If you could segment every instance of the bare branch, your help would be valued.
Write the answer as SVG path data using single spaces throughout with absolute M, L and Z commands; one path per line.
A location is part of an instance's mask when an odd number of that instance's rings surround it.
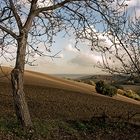
M 20 17 L 17 12 L 16 7 L 14 5 L 13 0 L 9 0 L 10 4 L 10 6 L 11 8 L 17 23 L 19 29 L 23 28 L 22 27 L 22 23 Z
M 36 11 L 36 15 L 42 12 L 47 11 L 54 10 L 62 7 L 66 4 L 73 2 L 76 2 L 81 1 L 79 2 L 84 1 L 86 0 L 65 0 L 59 3 L 55 4 L 54 4 L 51 6 L 40 8 L 39 7 Z
M 0 24 L 0 29 L 9 34 L 15 39 L 19 38 L 18 37 L 16 34 L 9 29 L 6 28 L 1 25 Z

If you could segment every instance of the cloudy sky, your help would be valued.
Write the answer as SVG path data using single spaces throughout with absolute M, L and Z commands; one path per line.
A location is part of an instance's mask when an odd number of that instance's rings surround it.
M 35 66 L 30 66 L 26 65 L 26 69 L 37 71 L 45 73 L 58 74 L 98 74 L 103 73 L 102 70 L 98 69 L 96 66 L 98 61 L 101 61 L 101 56 L 97 52 L 93 51 L 88 47 L 87 43 L 81 43 L 80 46 L 80 51 L 77 50 L 74 46 L 74 39 L 71 37 L 64 38 L 61 36 L 57 36 L 55 39 L 55 45 L 51 48 L 52 52 L 51 55 L 56 54 L 54 53 L 61 52 L 57 55 L 61 58 L 56 58 L 52 60 L 50 57 L 42 57 L 37 55 L 35 56 L 36 61 L 34 63 Z M 128 0 L 128 8 L 130 9 L 135 7 L 137 12 L 137 15 L 140 14 L 140 0 Z M 107 46 L 110 42 L 107 39 L 107 38 L 100 35 L 103 41 L 104 40 L 105 40 L 105 44 L 103 45 Z M 5 62 L 3 59 L 2 64 L 3 65 L 9 65 L 9 62 Z M 14 66 L 12 65 L 14 64 L 10 63 L 11 66 Z

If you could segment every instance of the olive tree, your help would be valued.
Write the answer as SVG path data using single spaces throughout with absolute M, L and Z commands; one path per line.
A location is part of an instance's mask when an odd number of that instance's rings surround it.
M 30 115 L 24 93 L 24 70 L 25 64 L 31 64 L 29 57 L 36 53 L 40 55 L 47 56 L 51 49 L 51 47 L 54 42 L 54 36 L 57 36 L 59 32 L 63 33 L 66 35 L 72 34 L 75 38 L 75 48 L 81 40 L 87 40 L 92 50 L 94 49 L 95 44 L 98 44 L 98 38 L 96 38 L 97 34 L 96 26 L 100 25 L 100 27 L 103 22 L 104 27 L 103 32 L 107 32 L 108 26 L 112 29 L 115 27 L 114 18 L 118 18 L 118 21 L 121 20 L 122 12 L 119 10 L 125 10 L 125 2 L 117 0 L 1 0 L 0 11 L 0 50 L 1 54 L 0 57 L 8 60 L 12 60 L 15 62 L 15 66 L 11 73 L 11 80 L 12 86 L 13 96 L 17 118 L 23 127 L 31 127 L 32 125 Z M 46 52 L 39 50 L 43 47 L 45 48 Z M 10 53 L 10 57 L 8 54 L 8 59 L 4 54 Z M 54 55 L 50 57 L 55 57 Z

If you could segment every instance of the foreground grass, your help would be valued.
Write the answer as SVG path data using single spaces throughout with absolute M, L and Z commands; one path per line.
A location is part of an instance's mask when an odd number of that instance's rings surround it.
M 129 123 L 119 122 L 111 122 L 107 121 L 107 122 L 102 119 L 97 118 L 93 118 L 88 121 L 77 120 L 73 121 L 55 120 L 34 120 L 33 123 L 34 129 L 26 131 L 20 128 L 16 120 L 17 119 L 11 118 L 12 119 L 1 118 L 0 121 L 0 139 L 3 140 L 9 139 L 10 140 L 61 140 L 94 140 L 98 139 L 103 140 L 113 140 L 111 139 L 118 140 L 139 140 L 140 134 L 140 127 L 128 124 Z

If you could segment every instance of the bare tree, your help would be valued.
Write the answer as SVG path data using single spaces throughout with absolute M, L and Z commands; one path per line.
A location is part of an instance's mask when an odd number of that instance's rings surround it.
M 103 47 L 104 43 L 100 43 L 100 47 L 98 44 L 98 51 L 101 52 L 102 60 L 103 61 L 98 63 L 100 64 L 97 66 L 101 68 L 105 71 L 112 73 L 120 74 L 124 74 L 129 75 L 133 77 L 139 77 L 140 79 L 140 17 L 135 16 L 137 15 L 136 11 L 134 15 L 129 15 L 127 10 L 124 11 L 122 11 L 123 15 L 121 16 L 121 20 L 114 16 L 114 20 L 113 22 L 107 21 L 108 23 L 108 30 L 105 34 L 105 38 L 109 41 L 109 43 L 106 47 Z
M 62 32 L 66 35 L 72 34 L 75 38 L 75 43 L 77 48 L 78 42 L 82 40 L 88 40 L 92 50 L 94 49 L 95 41 L 97 45 L 98 40 L 95 36 L 97 35 L 97 31 L 95 31 L 96 26 L 98 26 L 103 23 L 105 25 L 104 32 L 108 30 L 108 24 L 111 25 L 110 18 L 113 21 L 114 14 L 120 21 L 121 14 L 120 9 L 125 10 L 125 2 L 120 2 L 116 0 L 1 0 L 0 11 L 0 43 L 1 57 L 3 57 L 7 60 L 15 60 L 15 66 L 11 73 L 11 78 L 13 93 L 14 101 L 16 112 L 17 117 L 19 121 L 23 127 L 31 127 L 32 125 L 30 115 L 27 104 L 25 100 L 24 89 L 24 68 L 26 63 L 33 64 L 29 60 L 29 56 L 36 54 L 47 56 L 51 49 L 51 45 L 55 42 L 54 41 L 53 37 L 57 35 L 57 33 Z M 40 50 L 41 46 L 45 48 L 46 52 Z M 4 54 L 10 53 L 7 58 Z M 116 25 L 112 24 L 113 28 Z M 49 56 L 51 57 L 56 57 L 55 56 Z

